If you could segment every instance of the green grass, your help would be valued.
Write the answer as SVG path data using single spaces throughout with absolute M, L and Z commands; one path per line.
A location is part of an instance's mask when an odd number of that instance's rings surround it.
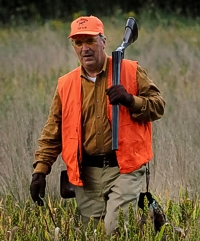
M 118 223 L 119 226 L 118 231 L 115 235 L 109 236 L 106 235 L 104 226 L 102 222 L 99 223 L 96 229 L 94 229 L 93 222 L 93 217 L 91 217 L 88 227 L 84 228 L 76 212 L 77 208 L 74 199 L 67 200 L 59 199 L 53 201 L 49 198 L 46 198 L 44 207 L 39 207 L 28 200 L 22 205 L 14 201 L 10 195 L 7 195 L 4 200 L 0 202 L 0 240 L 17 241 L 61 241 L 84 241 L 88 240 L 95 241 L 99 240 L 104 241 L 112 240 L 119 241 L 147 241 L 175 240 L 198 241 L 200 233 L 199 229 L 200 213 L 199 200 L 190 200 L 187 191 L 182 194 L 180 193 L 179 199 L 176 203 L 169 199 L 163 206 L 167 221 L 162 227 L 160 231 L 155 232 L 154 225 L 152 221 L 152 212 L 149 211 L 146 199 L 145 202 L 145 207 L 143 212 L 140 208 L 137 212 L 133 210 L 131 203 L 129 206 L 129 220 L 127 224 L 125 224 L 123 210 L 119 208 Z

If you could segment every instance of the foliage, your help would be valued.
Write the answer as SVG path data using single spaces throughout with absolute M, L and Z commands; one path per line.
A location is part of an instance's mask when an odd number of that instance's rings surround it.
M 148 0 L 144 1 L 140 0 L 136 1 L 126 0 L 122 1 L 118 0 L 115 1 L 114 5 L 112 1 L 101 0 L 97 5 L 95 1 L 89 0 L 81 0 L 67 1 L 59 0 L 55 1 L 51 0 L 35 1 L 20 0 L 16 1 L 12 0 L 9 1 L 1 0 L 0 5 L 0 23 L 6 24 L 10 22 L 19 24 L 20 23 L 25 23 L 28 21 L 40 21 L 44 22 L 48 19 L 58 19 L 67 20 L 71 19 L 77 15 L 76 13 L 80 13 L 82 15 L 99 15 L 99 14 L 107 16 L 113 15 L 116 11 L 120 10 L 124 13 L 131 11 L 138 13 L 142 10 L 146 9 L 152 13 L 159 9 L 169 14 L 174 13 L 176 14 L 194 18 L 199 17 L 200 9 L 200 5 L 199 1 L 192 0 L 186 3 L 184 0 L 170 0 L 166 1 L 158 0 Z
M 165 207 L 165 213 L 168 218 L 168 220 L 163 226 L 160 232 L 155 232 L 151 216 L 149 214 L 147 201 L 143 212 L 140 208 L 138 211 L 133 210 L 132 203 L 129 204 L 129 219 L 128 223 L 125 223 L 123 210 L 119 208 L 118 223 L 118 228 L 115 234 L 108 236 L 106 235 L 105 228 L 101 220 L 95 229 L 93 217 L 92 216 L 87 227 L 84 228 L 78 215 L 76 204 L 73 199 L 67 200 L 60 199 L 60 200 L 53 201 L 49 198 L 45 200 L 45 207 L 40 207 L 28 200 L 21 204 L 14 201 L 10 195 L 7 195 L 0 203 L 0 240 L 9 241 L 41 241 L 76 241 L 106 241 L 110 240 L 114 241 L 158 241 L 171 240 L 175 241 L 182 240 L 189 240 L 193 241 L 198 240 L 200 233 L 200 209 L 198 199 L 191 200 L 186 191 L 180 198 L 178 204 L 171 200 L 167 200 Z M 146 217 L 144 223 L 141 222 L 141 218 L 144 213 Z

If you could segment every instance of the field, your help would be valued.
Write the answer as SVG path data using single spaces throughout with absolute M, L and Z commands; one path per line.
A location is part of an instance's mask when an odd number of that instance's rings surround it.
M 59 194 L 59 172 L 65 168 L 60 156 L 54 166 L 51 174 L 47 179 L 47 194 L 46 201 L 48 210 L 39 209 L 35 211 L 43 212 L 42 221 L 34 225 L 31 221 L 36 220 L 34 215 L 26 216 L 27 208 L 32 214 L 36 208 L 30 200 L 29 191 L 34 153 L 37 147 L 37 140 L 45 123 L 58 78 L 78 65 L 78 60 L 67 37 L 69 33 L 69 23 L 64 23 L 60 21 L 49 21 L 44 25 L 34 24 L 0 29 L 0 134 L 1 138 L 0 147 L 0 161 L 1 165 L 0 174 L 0 240 L 31 240 L 66 240 L 53 238 L 42 233 L 52 232 L 55 228 L 49 210 L 54 210 L 51 206 L 57 207 L 65 215 L 60 220 L 66 224 L 69 217 L 73 217 L 75 206 L 74 201 L 68 206 L 66 200 L 61 200 Z M 184 224 L 182 214 L 171 217 L 173 224 L 188 230 L 188 223 L 196 232 L 190 230 L 187 240 L 199 240 L 196 231 L 199 227 L 199 208 L 198 204 L 200 165 L 199 161 L 200 151 L 199 144 L 200 128 L 200 70 L 199 66 L 200 60 L 200 22 L 187 19 L 180 19 L 173 16 L 165 17 L 158 14 L 156 20 L 143 14 L 137 17 L 139 29 L 139 36 L 137 41 L 132 45 L 128 47 L 125 53 L 126 58 L 137 60 L 141 66 L 145 69 L 150 77 L 159 87 L 166 102 L 165 114 L 162 119 L 153 123 L 153 135 L 154 155 L 150 167 L 151 176 L 150 183 L 150 190 L 155 194 L 167 213 L 171 213 L 171 208 L 178 210 L 183 204 L 187 220 Z M 107 52 L 109 56 L 121 43 L 125 24 L 127 16 L 120 15 L 107 18 L 103 18 L 107 40 Z M 17 230 L 16 238 L 8 233 L 18 224 L 22 228 Z M 36 234 L 36 238 L 27 234 L 34 228 Z M 24 230 L 24 239 L 19 233 L 20 229 Z M 63 210 L 64 205 L 73 208 Z M 178 211 L 174 211 L 173 215 L 177 215 Z M 149 238 L 143 240 L 158 240 Z M 188 195 L 184 195 L 186 189 Z M 38 229 L 44 227 L 43 231 Z

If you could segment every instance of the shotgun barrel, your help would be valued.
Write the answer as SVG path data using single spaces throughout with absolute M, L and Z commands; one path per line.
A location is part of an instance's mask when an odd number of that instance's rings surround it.
M 137 24 L 134 18 L 130 17 L 129 17 L 126 23 L 124 36 L 122 44 L 114 51 L 112 53 L 112 85 L 119 85 L 120 83 L 120 72 L 121 62 L 124 57 L 124 53 L 126 48 L 138 38 L 138 29 Z M 118 150 L 118 138 L 119 118 L 119 105 L 113 105 L 112 108 L 112 150 Z

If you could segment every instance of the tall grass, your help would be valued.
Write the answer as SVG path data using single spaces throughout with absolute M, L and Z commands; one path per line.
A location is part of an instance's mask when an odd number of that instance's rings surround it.
M 140 209 L 136 212 L 131 204 L 129 204 L 128 215 L 128 223 L 125 223 L 123 210 L 119 207 L 118 222 L 118 229 L 116 233 L 110 236 L 106 235 L 104 224 L 100 221 L 97 227 L 94 230 L 94 217 L 91 217 L 87 227 L 83 227 L 82 223 L 77 214 L 76 204 L 73 199 L 67 201 L 62 199 L 58 199 L 52 202 L 50 198 L 45 198 L 45 203 L 44 207 L 39 207 L 28 200 L 22 205 L 14 201 L 10 195 L 7 195 L 3 202 L 0 202 L 0 240 L 9 241 L 62 241 L 135 241 L 199 241 L 199 237 L 200 233 L 199 228 L 200 212 L 198 200 L 192 200 L 188 198 L 187 192 L 180 194 L 178 204 L 170 200 L 166 203 L 165 212 L 167 222 L 161 227 L 160 231 L 155 231 L 152 212 L 149 212 L 148 204 L 146 198 L 144 201 L 145 206 L 143 213 Z
M 154 130 L 153 142 L 154 146 L 154 157 L 150 164 L 151 178 L 150 189 L 159 196 L 175 198 L 179 196 L 180 187 L 187 188 L 192 195 L 196 196 L 200 190 L 198 185 L 200 170 L 199 158 L 200 154 L 199 141 L 200 127 L 200 97 L 199 93 L 200 87 L 200 71 L 199 67 L 200 57 L 200 24 L 186 20 L 182 21 L 170 16 L 164 19 L 160 16 L 157 22 L 142 16 L 138 16 L 139 30 L 139 39 L 125 51 L 125 57 L 131 59 L 138 60 L 140 65 L 144 67 L 150 77 L 159 87 L 166 101 L 166 108 L 164 117 L 153 124 Z M 67 37 L 69 33 L 69 23 L 64 23 L 57 21 L 52 21 L 42 26 L 35 25 L 4 29 L 0 29 L 0 134 L 1 138 L 0 145 L 0 195 L 4 197 L 6 193 L 11 193 L 16 200 L 24 201 L 29 194 L 29 186 L 32 170 L 32 163 L 34 159 L 34 153 L 37 147 L 37 140 L 45 123 L 51 101 L 57 82 L 58 77 L 69 71 L 78 65 L 78 61 Z M 107 37 L 107 51 L 109 55 L 121 44 L 126 18 L 119 17 L 104 18 L 105 28 L 105 33 Z M 47 192 L 53 197 L 59 197 L 59 174 L 61 169 L 65 168 L 60 156 L 47 180 L 48 185 Z

